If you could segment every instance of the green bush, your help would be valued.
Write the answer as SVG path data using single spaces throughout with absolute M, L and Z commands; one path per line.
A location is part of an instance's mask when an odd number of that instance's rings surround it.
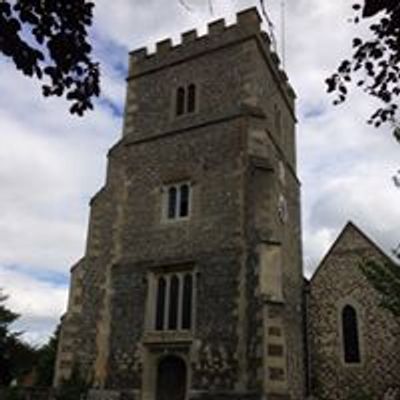
M 2 389 L 1 391 L 1 395 L 0 397 L 5 400 L 24 400 L 24 397 L 21 392 L 18 388 L 9 388 L 5 389 Z
M 75 365 L 72 371 L 71 375 L 69 379 L 63 381 L 57 390 L 55 396 L 55 400 L 86 400 L 89 387 L 87 382 L 83 379 L 81 375 L 79 366 Z

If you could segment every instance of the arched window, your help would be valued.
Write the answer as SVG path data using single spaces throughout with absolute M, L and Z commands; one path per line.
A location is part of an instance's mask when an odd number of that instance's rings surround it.
M 158 279 L 157 297 L 156 306 L 156 330 L 163 330 L 164 326 L 165 314 L 165 303 L 166 287 L 166 283 L 165 279 L 162 277 Z
M 176 99 L 176 115 L 179 116 L 184 114 L 185 110 L 185 90 L 183 87 L 179 87 L 177 90 Z
M 179 279 L 178 277 L 174 275 L 171 279 L 170 287 L 169 310 L 169 314 L 168 329 L 171 330 L 176 330 L 178 326 L 178 314 L 179 292 Z
M 179 207 L 180 205 L 180 211 L 179 216 L 182 217 L 187 217 L 189 213 L 189 185 L 187 184 L 182 184 L 180 188 L 180 202 Z
M 176 108 L 175 112 L 176 116 L 180 116 L 189 113 L 195 113 L 197 104 L 196 86 L 195 84 L 191 84 L 186 86 L 181 86 L 177 89 L 176 94 Z
M 188 88 L 187 110 L 188 113 L 192 113 L 195 111 L 196 105 L 196 87 L 194 84 L 190 84 Z
M 177 188 L 174 186 L 173 186 L 169 188 L 168 193 L 168 218 L 171 219 L 175 218 L 176 217 L 177 205 Z
M 342 311 L 342 331 L 343 341 L 344 361 L 349 364 L 356 363 L 360 362 L 359 330 L 358 325 L 356 309 L 349 305 L 346 305 Z
M 162 208 L 162 215 L 168 220 L 173 220 L 184 219 L 188 217 L 190 212 L 191 191 L 191 187 L 190 183 L 178 183 L 166 187 L 162 192 L 167 194 L 162 196 L 165 198 L 166 204 L 165 202 Z
M 176 271 L 172 272 L 165 272 L 159 275 L 155 275 L 154 280 L 154 285 L 150 285 L 154 292 L 150 294 L 154 297 L 154 301 L 150 303 L 155 310 L 151 313 L 152 317 L 151 328 L 157 331 L 165 331 L 163 330 L 178 331 L 183 330 L 188 331 L 192 329 L 193 323 L 194 291 L 195 284 L 193 271 Z
M 192 321 L 192 305 L 193 281 L 192 276 L 189 274 L 184 277 L 183 293 L 182 316 L 182 329 L 187 330 L 191 329 Z

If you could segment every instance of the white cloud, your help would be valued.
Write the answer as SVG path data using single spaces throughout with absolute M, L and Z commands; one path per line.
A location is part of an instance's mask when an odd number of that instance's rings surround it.
M 0 284 L 6 288 L 5 292 L 9 297 L 6 302 L 6 306 L 15 312 L 20 314 L 20 318 L 13 324 L 12 328 L 16 331 L 24 331 L 23 338 L 36 344 L 40 344 L 44 342 L 46 337 L 54 331 L 55 327 L 64 311 L 67 298 L 67 289 L 66 285 L 57 284 L 47 280 L 40 280 L 12 268 L 6 268 L 0 267 Z
M 0 119 L 1 123 L 0 172 L 0 284 L 11 296 L 9 304 L 24 315 L 22 322 L 31 340 L 36 340 L 51 331 L 65 307 L 66 288 L 52 283 L 47 276 L 67 277 L 69 267 L 83 252 L 87 227 L 88 201 L 104 181 L 107 149 L 119 138 L 122 122 L 114 108 L 122 107 L 125 96 L 124 72 L 128 59 L 127 51 L 145 45 L 154 45 L 155 41 L 168 37 L 178 41 L 181 32 L 197 27 L 204 34 L 207 21 L 225 16 L 232 24 L 235 11 L 257 4 L 258 0 L 214 0 L 214 16 L 209 15 L 206 0 L 185 0 L 192 9 L 189 13 L 178 1 L 154 0 L 118 0 L 118 5 L 102 0 L 96 2 L 93 36 L 96 54 L 102 65 L 103 98 L 95 111 L 82 119 L 67 114 L 67 104 L 61 99 L 42 99 L 37 84 L 18 75 L 12 66 L 4 62 L 0 63 Z M 303 204 L 305 267 L 309 275 L 347 220 L 352 219 L 388 250 L 395 245 L 400 229 L 398 201 L 400 193 L 391 186 L 390 178 L 399 164 L 398 150 L 387 131 L 380 132 L 364 124 L 374 105 L 369 98 L 355 92 L 343 107 L 333 107 L 325 91 L 324 80 L 351 51 L 351 38 L 356 28 L 345 21 L 351 14 L 351 3 L 314 0 L 287 0 L 286 39 L 286 67 L 292 83 L 298 94 L 298 130 L 299 174 L 303 184 Z M 281 51 L 280 1 L 266 1 L 271 18 L 276 22 L 275 34 Z

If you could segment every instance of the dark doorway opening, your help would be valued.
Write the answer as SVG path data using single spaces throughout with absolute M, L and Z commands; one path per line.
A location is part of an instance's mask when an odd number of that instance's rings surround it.
M 186 396 L 187 378 L 187 370 L 185 362 L 181 358 L 174 356 L 168 356 L 161 359 L 158 365 L 157 372 L 157 379 L 156 400 L 185 400 Z

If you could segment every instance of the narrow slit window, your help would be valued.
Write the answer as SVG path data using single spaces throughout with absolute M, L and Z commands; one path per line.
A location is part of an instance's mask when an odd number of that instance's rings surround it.
M 176 217 L 177 205 L 177 191 L 176 187 L 170 187 L 168 191 L 168 218 L 171 219 L 172 219 Z
M 178 326 L 178 313 L 179 291 L 179 281 L 178 277 L 174 275 L 171 279 L 170 290 L 169 316 L 168 327 L 169 330 L 176 330 Z
M 155 326 L 156 330 L 163 330 L 164 328 L 165 314 L 165 305 L 166 287 L 166 283 L 165 279 L 162 277 L 158 279 L 157 295 L 156 308 L 156 322 Z
M 352 364 L 356 363 L 360 363 L 359 331 L 358 327 L 357 314 L 355 309 L 351 305 L 347 305 L 343 308 L 342 315 L 343 344 L 344 355 L 344 359 L 346 363 Z
M 191 331 L 193 324 L 194 293 L 195 287 L 195 279 L 192 271 L 175 271 L 154 276 L 154 283 L 151 287 L 153 291 L 154 301 L 151 303 L 154 308 L 154 313 L 152 317 L 151 329 L 157 331 Z
M 182 315 L 182 330 L 190 330 L 192 323 L 192 307 L 193 285 L 193 279 L 191 275 L 186 275 L 184 278 L 183 294 Z
M 176 115 L 179 116 L 184 114 L 185 110 L 185 90 L 183 87 L 179 87 L 177 90 L 176 99 Z
M 183 218 L 183 217 L 187 217 L 189 214 L 189 187 L 186 183 L 180 187 L 180 205 L 179 216 Z
M 192 113 L 195 111 L 196 107 L 196 87 L 194 84 L 190 84 L 188 88 L 187 110 L 188 113 Z
M 164 187 L 162 191 L 162 203 L 163 201 L 162 210 L 162 218 L 167 220 L 174 221 L 182 219 L 187 219 L 191 212 L 191 184 L 183 182 L 182 183 L 178 183 Z

